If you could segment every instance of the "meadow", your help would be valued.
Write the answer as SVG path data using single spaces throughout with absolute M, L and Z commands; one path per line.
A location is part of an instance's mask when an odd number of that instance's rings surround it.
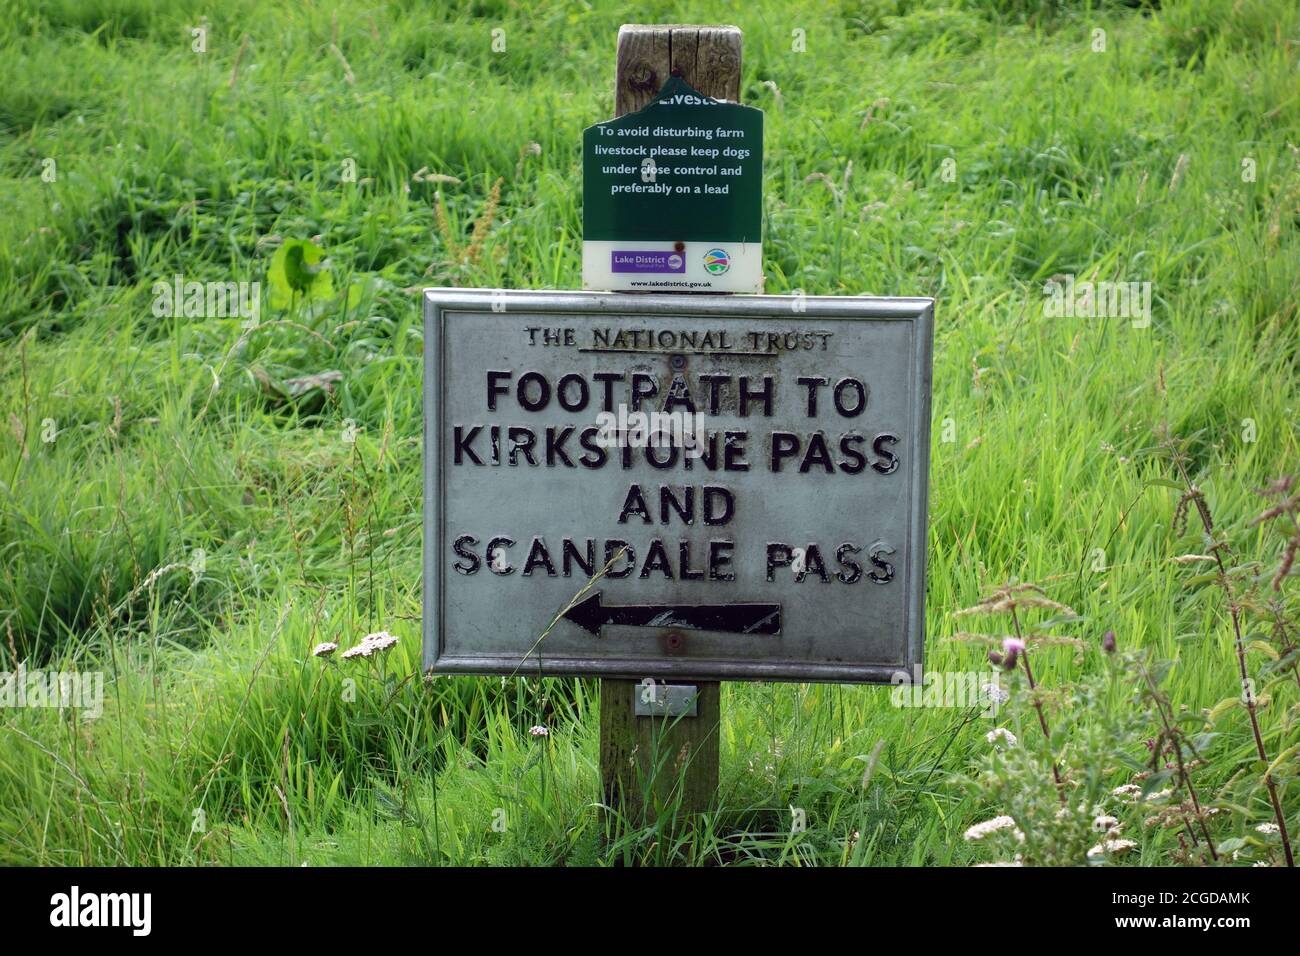
M 1053 795 L 1055 767 L 1088 796 L 1081 818 L 1115 813 L 1133 847 L 1089 856 L 1074 835 L 1028 832 L 1031 862 L 1281 864 L 1276 811 L 1300 831 L 1296 570 L 1284 563 L 1298 508 L 1279 478 L 1300 473 L 1300 142 L 1300 7 L 1289 0 L 1190 0 L 1181 3 L 1048 0 L 756 0 L 744 3 L 325 2 L 89 0 L 0 1 L 0 672 L 102 672 L 103 709 L 0 706 L 0 863 L 52 865 L 606 865 L 954 865 L 1011 860 L 969 829 L 1009 812 L 1023 828 L 1042 807 L 1013 808 L 1006 790 Z M 733 23 L 744 30 L 743 101 L 766 110 L 765 291 L 936 297 L 926 657 L 934 671 L 992 673 L 1003 635 L 1024 634 L 1037 688 L 1008 679 L 1013 700 L 993 719 L 967 707 L 897 707 L 891 687 L 779 684 L 724 684 L 720 791 L 711 812 L 694 819 L 612 819 L 599 808 L 598 691 L 595 681 L 422 675 L 420 667 L 422 287 L 578 288 L 581 276 L 581 129 L 613 115 L 614 42 L 621 22 Z M 158 305 L 157 283 L 263 283 L 260 321 Z M 1138 318 L 1050 309 L 1047 284 L 1149 283 L 1150 313 Z M 293 248 L 331 293 L 305 304 L 284 292 Z M 312 655 L 323 641 L 346 648 L 381 630 L 398 638 L 392 649 L 349 661 Z M 1114 670 L 1123 655 L 1143 678 L 1136 693 Z M 1206 812 L 1184 807 L 1192 780 Z M 1243 705 L 1242 666 L 1257 696 Z

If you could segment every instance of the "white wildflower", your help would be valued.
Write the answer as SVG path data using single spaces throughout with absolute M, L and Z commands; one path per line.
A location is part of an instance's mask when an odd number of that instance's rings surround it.
M 398 642 L 398 638 L 385 631 L 381 631 L 368 635 L 363 639 L 363 643 L 367 643 L 372 647 L 373 651 L 381 651 L 392 647 Z
M 1136 847 L 1135 841 L 1127 839 L 1107 839 L 1087 850 L 1087 857 L 1094 858 L 1106 854 L 1121 855 Z
M 964 833 L 964 838 L 969 841 L 977 841 L 992 833 L 1009 828 L 1015 829 L 1016 825 L 1013 817 L 1002 815 L 972 826 Z
M 325 657 L 330 655 L 338 649 L 338 644 L 333 642 L 321 642 L 313 649 L 312 654 L 318 657 Z
M 998 681 L 994 680 L 982 684 L 981 691 L 984 699 L 993 704 L 999 704 L 1006 703 L 1010 698 L 1010 691 L 1000 685 Z
M 1267 822 L 1259 824 L 1255 827 L 1256 831 L 1265 834 L 1275 834 L 1280 832 L 1278 825 L 1272 822 Z
M 1013 747 L 1018 744 L 1018 740 L 1014 734 L 1004 728 L 996 728 L 985 735 L 988 743 L 995 744 L 1001 742 L 1007 747 Z
M 343 659 L 349 659 L 360 656 L 368 658 L 378 652 L 384 651 L 392 647 L 398 642 L 398 638 L 385 631 L 380 631 L 365 636 L 359 644 L 349 649 L 342 654 Z

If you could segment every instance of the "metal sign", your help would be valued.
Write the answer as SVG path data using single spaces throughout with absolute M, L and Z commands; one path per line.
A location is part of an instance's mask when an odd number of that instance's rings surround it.
M 430 289 L 425 298 L 425 486 L 424 649 L 426 666 L 438 672 L 888 683 L 899 670 L 915 680 L 922 653 L 933 300 L 916 298 L 636 296 L 592 293 Z
M 699 93 L 679 77 L 670 78 L 654 101 L 639 111 L 585 129 L 583 137 L 583 281 L 586 288 L 649 292 L 758 292 L 762 283 L 761 225 L 763 157 L 763 113 L 759 109 L 716 100 Z

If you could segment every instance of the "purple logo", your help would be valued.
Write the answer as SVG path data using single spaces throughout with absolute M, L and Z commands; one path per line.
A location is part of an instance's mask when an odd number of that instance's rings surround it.
M 611 270 L 615 273 L 685 273 L 685 258 L 679 253 L 671 251 L 616 251 L 611 252 Z

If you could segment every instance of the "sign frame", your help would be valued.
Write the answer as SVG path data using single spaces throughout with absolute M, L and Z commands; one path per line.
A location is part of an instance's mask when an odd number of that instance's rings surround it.
M 491 289 L 431 288 L 424 289 L 423 454 L 423 662 L 425 671 L 440 674 L 476 674 L 530 676 L 861 683 L 876 684 L 920 683 L 923 665 L 934 301 L 923 297 L 812 296 L 697 296 L 662 294 L 634 295 L 588 291 L 535 291 Z M 495 654 L 448 656 L 442 640 L 446 607 L 443 567 L 446 553 L 445 474 L 441 456 L 446 383 L 446 315 L 450 312 L 511 313 L 627 317 L 672 317 L 734 320 L 774 318 L 827 321 L 862 319 L 908 322 L 913 324 L 911 368 L 919 376 L 908 433 L 913 437 L 913 464 L 907 496 L 910 515 L 907 527 L 908 550 L 900 583 L 906 589 L 905 660 L 887 663 L 756 661 L 720 660 L 686 656 L 625 660 L 602 657 L 556 659 L 531 653 L 522 659 Z M 583 597 L 599 591 L 599 583 Z

